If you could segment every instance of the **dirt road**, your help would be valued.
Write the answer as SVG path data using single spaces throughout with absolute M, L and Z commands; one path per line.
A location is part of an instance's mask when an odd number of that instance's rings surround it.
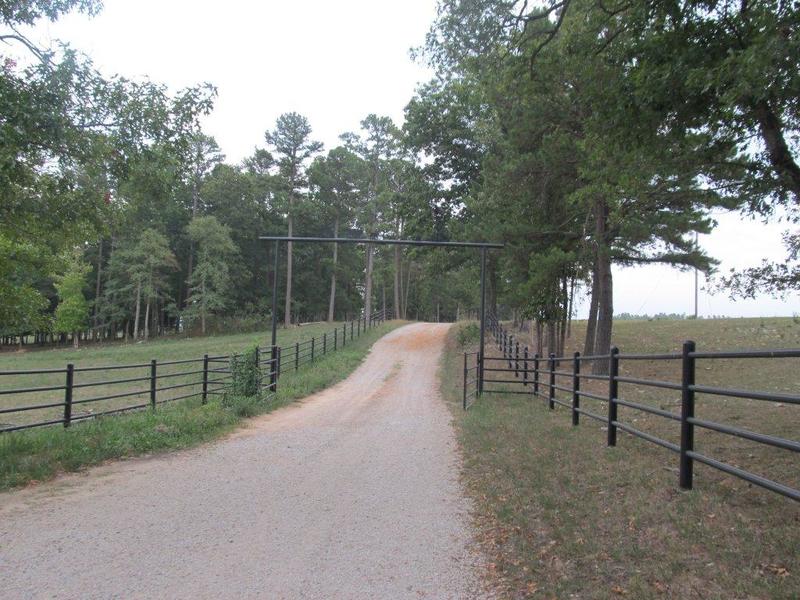
M 458 485 L 458 458 L 448 412 L 438 394 L 437 367 L 447 325 L 413 324 L 382 337 L 363 364 L 345 382 L 296 404 L 250 422 L 249 426 L 220 442 L 166 456 L 115 463 L 27 490 L 0 495 L 0 584 L 4 598 L 478 598 L 478 557 L 471 548 L 467 503 Z

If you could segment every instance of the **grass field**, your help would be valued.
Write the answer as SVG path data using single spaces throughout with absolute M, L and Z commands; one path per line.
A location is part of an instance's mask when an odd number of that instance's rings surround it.
M 677 486 L 677 455 L 619 431 L 617 448 L 607 448 L 605 426 L 583 417 L 578 427 L 573 427 L 567 409 L 548 410 L 545 403 L 527 396 L 485 395 L 465 414 L 460 409 L 462 351 L 452 331 L 443 368 L 444 393 L 453 406 L 465 460 L 464 480 L 474 499 L 483 543 L 492 558 L 493 576 L 504 597 L 583 598 L 800 598 L 800 507 L 797 503 L 702 465 L 695 464 L 695 491 L 682 493 Z M 800 347 L 800 325 L 790 318 L 681 321 L 621 321 L 615 324 L 615 344 L 628 353 L 676 352 L 684 339 L 694 339 L 701 350 Z M 701 384 L 796 393 L 800 390 L 797 359 L 698 361 L 697 380 Z M 698 417 L 798 440 L 800 406 L 697 395 Z M 696 448 L 702 453 L 800 488 L 798 455 L 696 428 Z M 618 397 L 676 412 L 680 404 L 673 391 L 622 384 Z M 620 420 L 674 442 L 678 440 L 677 423 L 620 406 Z M 622 375 L 674 382 L 679 373 L 680 364 L 622 361 Z M 568 351 L 580 349 L 584 324 L 577 322 Z M 604 403 L 584 399 L 583 406 L 604 415 Z M 607 383 L 596 382 L 598 393 L 607 393 Z
M 48 479 L 60 472 L 73 471 L 108 460 L 160 452 L 192 446 L 221 436 L 235 428 L 243 418 L 270 411 L 329 386 L 347 377 L 361 362 L 374 342 L 389 331 L 403 324 L 400 320 L 380 324 L 346 346 L 297 371 L 287 370 L 281 375 L 277 397 L 269 401 L 237 398 L 224 405 L 220 396 L 213 397 L 205 406 L 196 398 L 161 406 L 154 413 L 148 410 L 116 416 L 94 419 L 78 423 L 67 429 L 57 426 L 0 434 L 0 490 Z M 242 349 L 256 340 L 244 336 L 225 336 L 226 351 Z M 313 335 L 311 328 L 301 328 L 299 332 L 291 330 L 283 334 Z M 192 350 L 181 348 L 174 351 L 194 352 L 200 349 L 196 344 Z M 286 344 L 290 336 L 284 335 L 281 342 Z M 163 351 L 169 344 L 158 344 Z
M 74 417 L 146 403 L 149 396 L 150 361 L 155 358 L 158 362 L 197 359 L 195 363 L 158 366 L 158 376 L 169 375 L 159 386 L 187 385 L 158 393 L 159 401 L 199 391 L 200 387 L 203 354 L 226 355 L 247 350 L 258 344 L 263 347 L 270 345 L 270 332 L 155 340 L 146 342 L 93 345 L 78 349 L 68 348 L 41 350 L 34 349 L 0 354 L 0 410 L 15 407 L 62 403 L 65 391 L 59 389 L 23 394 L 3 394 L 3 390 L 64 386 L 65 372 L 43 374 L 3 376 L 3 371 L 65 369 L 68 362 L 75 364 Z M 63 407 L 57 406 L 50 408 L 0 414 L 0 427 L 59 419 L 63 414 Z M 336 324 L 317 323 L 278 330 L 278 344 L 284 346 L 332 332 Z M 133 392 L 141 389 L 141 394 L 84 404 L 80 402 L 96 397 Z M 106 365 L 141 365 L 131 369 L 79 371 L 83 368 L 92 368 Z M 104 385 L 92 385 L 99 382 L 132 379 L 140 380 Z

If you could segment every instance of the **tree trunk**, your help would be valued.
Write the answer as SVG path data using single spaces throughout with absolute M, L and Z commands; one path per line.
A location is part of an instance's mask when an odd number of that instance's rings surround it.
M 550 320 L 547 324 L 547 350 L 548 354 L 557 354 L 556 341 L 556 324 L 554 320 Z
M 151 300 L 149 296 L 146 301 L 146 307 L 144 319 L 144 339 L 147 340 L 149 339 L 150 325 L 150 312 Z
M 608 208 L 604 202 L 598 202 L 596 213 L 596 234 L 598 289 L 599 293 L 597 315 L 597 327 L 594 351 L 596 355 L 608 354 L 610 350 L 612 333 L 613 317 L 613 287 L 609 241 L 607 237 L 607 224 Z M 593 373 L 598 374 L 606 374 L 608 370 L 608 360 L 593 361 Z
M 571 327 L 573 315 L 574 292 L 575 290 L 575 278 L 574 274 L 571 278 L 568 302 L 567 324 L 566 335 L 568 339 L 571 338 Z
M 328 323 L 333 322 L 334 318 L 335 306 L 336 282 L 336 274 L 338 258 L 338 243 L 334 243 L 333 252 L 333 266 L 331 276 L 330 295 L 328 313 Z M 337 214 L 335 221 L 334 228 L 334 238 L 338 238 L 339 222 L 339 218 Z
M 597 317 L 599 293 L 599 279 L 597 269 L 596 258 L 593 266 L 592 283 L 590 305 L 583 354 L 588 357 L 593 354 L 595 346 L 595 341 L 597 322 Z
M 800 167 L 795 161 L 784 136 L 784 127 L 779 115 L 774 111 L 767 101 L 759 101 L 753 108 L 767 152 L 771 165 L 783 181 L 785 186 L 793 192 L 795 199 L 800 200 Z
M 291 324 L 291 311 L 292 289 L 292 242 L 287 242 L 287 273 L 286 286 L 284 323 L 285 327 L 289 327 Z M 288 236 L 292 238 L 293 232 L 293 218 L 290 210 L 288 217 Z
M 367 244 L 366 250 L 367 254 L 366 261 L 366 274 L 365 297 L 365 313 L 368 319 L 371 317 L 372 305 L 372 282 L 373 260 L 373 248 L 372 244 Z
M 562 291 L 561 314 L 559 337 L 559 349 L 558 353 L 561 357 L 565 355 L 565 342 L 566 336 L 569 305 L 569 295 L 567 277 L 562 277 Z
M 93 314 L 94 335 L 97 335 L 100 300 L 101 282 L 102 264 L 103 254 L 103 239 L 100 237 L 98 249 L 97 269 L 95 291 L 95 298 Z
M 138 340 L 138 330 L 140 314 L 141 300 L 141 282 L 137 282 L 137 287 L 136 293 L 135 312 L 134 325 L 133 336 L 134 340 Z
M 201 316 L 201 330 L 202 334 L 206 334 L 206 298 L 205 279 L 201 283 L 201 294 L 202 292 L 200 312 Z

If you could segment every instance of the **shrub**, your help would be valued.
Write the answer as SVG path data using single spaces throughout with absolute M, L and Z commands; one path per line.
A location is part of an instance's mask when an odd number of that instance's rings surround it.
M 260 367 L 258 364 L 258 349 L 255 347 L 245 352 L 232 356 L 230 361 L 231 379 L 231 386 L 224 396 L 227 402 L 227 396 L 248 398 L 257 396 L 261 386 L 261 376 Z
M 478 341 L 480 336 L 480 329 L 478 324 L 474 323 L 469 323 L 459 328 L 458 333 L 457 340 L 460 347 L 465 347 Z

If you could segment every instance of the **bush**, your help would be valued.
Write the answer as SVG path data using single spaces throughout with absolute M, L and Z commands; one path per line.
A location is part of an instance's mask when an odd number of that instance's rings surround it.
M 231 379 L 231 384 L 230 389 L 226 392 L 224 400 L 227 402 L 227 396 L 248 398 L 257 396 L 261 386 L 261 376 L 260 367 L 258 364 L 258 349 L 255 347 L 245 352 L 232 356 L 230 361 Z
M 460 347 L 462 348 L 475 343 L 480 339 L 480 329 L 478 324 L 474 323 L 469 323 L 464 325 L 458 330 L 457 341 Z

